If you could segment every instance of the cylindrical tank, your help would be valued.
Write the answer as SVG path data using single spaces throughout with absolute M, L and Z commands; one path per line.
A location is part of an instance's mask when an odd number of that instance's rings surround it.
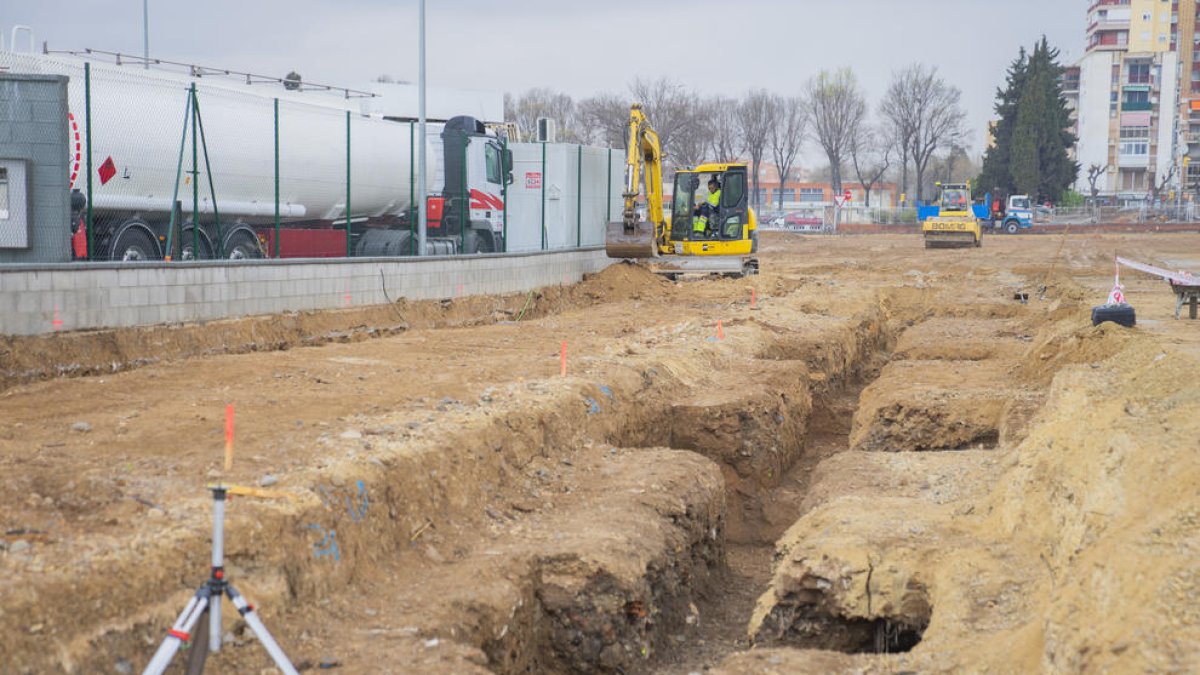
M 274 99 L 279 99 L 280 214 L 287 219 L 334 220 L 345 218 L 348 176 L 352 218 L 401 213 L 411 205 L 415 155 L 416 125 L 361 115 L 357 101 L 327 92 L 287 91 L 276 82 L 244 83 L 216 73 L 199 77 L 93 62 L 91 68 L 91 110 L 94 208 L 110 210 L 169 213 L 178 175 L 178 197 L 186 214 L 193 209 L 192 175 L 193 157 L 198 168 L 199 210 L 211 214 L 213 190 L 222 219 L 267 220 L 273 218 L 275 194 Z M 82 190 L 86 188 L 86 152 L 84 59 L 70 56 L 17 54 L 0 50 L 0 64 L 11 71 L 69 75 L 71 187 Z M 186 121 L 189 88 L 195 82 L 203 135 L 193 150 L 193 120 Z M 440 144 L 433 134 L 428 139 L 428 190 L 432 192 L 440 172 Z M 347 164 L 347 110 L 349 114 L 349 168 Z

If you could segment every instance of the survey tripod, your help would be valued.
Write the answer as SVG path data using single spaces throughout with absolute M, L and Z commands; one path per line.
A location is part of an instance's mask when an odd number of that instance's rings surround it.
M 197 627 L 187 665 L 187 675 L 202 674 L 208 653 L 218 653 L 222 642 L 221 596 L 227 596 L 281 671 L 287 675 L 299 675 L 283 651 L 272 637 L 255 610 L 226 578 L 223 565 L 224 527 L 225 508 L 227 496 L 233 494 L 272 496 L 264 491 L 239 486 L 209 485 L 213 500 L 213 526 L 211 571 L 209 579 L 200 587 L 179 616 L 144 671 L 142 675 L 162 675 L 182 645 L 193 637 L 192 632 Z

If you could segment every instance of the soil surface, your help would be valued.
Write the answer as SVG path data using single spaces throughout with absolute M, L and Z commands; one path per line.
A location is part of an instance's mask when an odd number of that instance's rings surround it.
M 979 250 L 924 250 L 918 235 L 811 236 L 765 233 L 758 278 L 667 280 L 620 262 L 578 284 L 531 293 L 184 325 L 0 340 L 0 673 L 128 673 L 142 670 L 185 604 L 208 575 L 213 483 L 259 487 L 271 493 L 228 502 L 225 570 L 300 669 L 353 673 L 719 673 L 1200 671 L 1200 459 L 1198 455 L 1200 322 L 1173 319 L 1174 297 L 1165 283 L 1133 271 L 1122 276 L 1138 326 L 1091 325 L 1090 309 L 1108 296 L 1115 255 L 1173 268 L 1200 259 L 1200 234 L 989 235 Z M 274 672 L 251 630 L 227 602 L 221 652 L 208 658 L 209 673 Z M 225 409 L 235 414 L 234 467 L 224 471 Z

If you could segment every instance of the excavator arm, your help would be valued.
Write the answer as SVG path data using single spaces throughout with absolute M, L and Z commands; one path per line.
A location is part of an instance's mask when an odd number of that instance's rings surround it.
M 652 258 L 668 246 L 668 229 L 663 208 L 662 191 L 662 154 L 659 135 L 653 130 L 639 103 L 631 107 L 627 131 L 627 152 L 622 221 L 607 224 L 606 249 L 609 258 Z M 644 181 L 648 217 L 644 220 L 639 217 L 636 207 Z

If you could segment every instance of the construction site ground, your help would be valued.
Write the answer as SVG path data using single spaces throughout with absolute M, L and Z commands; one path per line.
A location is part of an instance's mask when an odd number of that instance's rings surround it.
M 807 236 L 764 235 L 757 278 L 668 280 L 620 262 L 581 283 L 514 295 L 140 329 L 0 339 L 0 673 L 129 673 L 141 670 L 208 571 L 212 482 L 264 486 L 284 498 L 237 497 L 228 504 L 227 575 L 254 604 L 299 669 L 355 673 L 1198 672 L 1200 656 L 1200 322 L 1173 319 L 1174 297 L 1163 281 L 1133 272 L 1122 277 L 1138 326 L 1091 325 L 1089 314 L 1112 287 L 1115 254 L 1166 267 L 1200 269 L 1200 234 L 986 236 L 982 249 L 924 250 L 919 235 Z M 237 613 L 228 610 L 221 653 L 208 659 L 209 673 L 275 672 Z M 223 471 L 225 404 L 235 406 L 234 469 Z

